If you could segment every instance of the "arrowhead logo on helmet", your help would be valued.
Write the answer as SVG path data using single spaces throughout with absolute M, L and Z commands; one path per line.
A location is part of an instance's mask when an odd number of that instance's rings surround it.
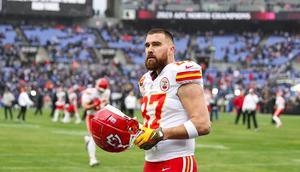
M 111 105 L 106 105 L 102 110 L 98 111 L 90 123 L 90 131 L 93 138 L 97 146 L 106 151 L 111 152 L 121 152 L 126 150 L 130 147 L 132 142 L 139 130 L 139 125 L 138 121 L 127 116 L 119 110 Z
M 118 136 L 120 135 L 114 134 L 116 135 L 111 134 L 105 139 L 107 139 L 107 143 L 114 147 L 116 147 L 125 148 L 129 146 L 130 145 L 123 145 L 120 137 Z

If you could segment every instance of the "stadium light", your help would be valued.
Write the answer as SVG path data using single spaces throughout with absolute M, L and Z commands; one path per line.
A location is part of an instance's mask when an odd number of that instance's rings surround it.
M 218 93 L 218 88 L 214 88 L 213 87 L 212 92 L 213 95 L 217 95 Z
M 235 89 L 234 94 L 235 96 L 239 96 L 241 92 L 240 89 Z
M 30 92 L 31 96 L 36 96 L 36 91 L 35 90 L 31 90 Z

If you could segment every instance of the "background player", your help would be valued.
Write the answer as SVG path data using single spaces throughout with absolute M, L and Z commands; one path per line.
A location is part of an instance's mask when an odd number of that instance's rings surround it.
M 280 116 L 284 110 L 285 106 L 285 100 L 282 95 L 283 95 L 283 93 L 281 90 L 277 92 L 276 95 L 275 110 L 274 115 L 273 113 L 273 118 L 272 118 L 275 122 L 276 123 L 276 127 L 278 128 L 282 126 L 282 123 L 280 119 Z
M 63 112 L 63 115 L 67 114 L 66 113 L 65 107 L 66 101 L 66 92 L 65 92 L 63 87 L 59 87 L 58 89 L 57 87 L 56 98 L 57 96 L 57 101 L 55 103 L 55 108 L 54 115 L 52 119 L 53 122 L 57 122 L 59 118 L 60 113 Z
M 81 102 L 82 100 L 82 106 L 86 112 L 87 113 L 86 122 L 87 129 L 90 133 L 89 125 L 90 121 L 98 110 L 99 110 L 107 104 L 109 103 L 110 93 L 108 80 L 104 78 L 101 78 L 96 81 L 95 88 L 88 88 L 83 91 Z M 96 158 L 96 146 L 94 141 L 92 137 L 89 135 L 90 136 L 85 136 L 84 139 L 86 143 L 86 147 L 88 152 L 89 158 L 89 165 L 93 167 L 99 164 L 98 160 Z
M 77 93 L 76 95 L 75 91 L 73 87 L 70 87 L 68 91 L 68 95 L 69 103 L 67 107 L 66 108 L 65 116 L 64 117 L 63 122 L 66 123 L 70 122 L 71 118 L 71 114 L 75 114 L 74 115 L 76 119 L 75 123 L 78 124 L 82 121 L 81 120 L 80 116 L 78 112 L 77 97 Z
M 209 115 L 204 96 L 204 92 L 202 86 L 203 82 L 202 78 L 201 67 L 192 61 L 176 62 L 174 57 L 175 49 L 172 35 L 169 31 L 162 29 L 152 29 L 147 34 L 145 45 L 146 56 L 145 65 L 149 72 L 143 75 L 139 83 L 141 93 L 143 97 L 142 111 L 142 115 L 144 119 L 144 126 L 134 143 L 142 149 L 146 150 L 145 157 L 144 172 L 150 172 L 163 171 L 167 170 L 174 171 L 184 171 L 190 169 L 197 172 L 197 164 L 194 156 L 195 142 L 194 138 L 200 135 L 204 135 L 209 133 L 210 125 Z

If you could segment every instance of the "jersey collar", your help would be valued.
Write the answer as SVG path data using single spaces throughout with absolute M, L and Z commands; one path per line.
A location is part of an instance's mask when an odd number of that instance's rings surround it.
M 156 72 L 157 71 L 150 71 L 150 75 L 153 82 L 157 77 L 158 75 Z M 170 63 L 166 65 L 162 70 L 159 75 L 161 75 L 163 73 L 170 67 L 172 63 Z

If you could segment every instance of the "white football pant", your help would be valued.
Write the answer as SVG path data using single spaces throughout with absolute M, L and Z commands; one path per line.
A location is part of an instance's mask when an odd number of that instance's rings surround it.
M 87 143 L 87 149 L 90 160 L 91 161 L 97 160 L 96 159 L 96 146 L 94 141 L 92 137 L 90 136 L 85 136 L 85 140 Z
M 273 120 L 275 121 L 276 125 L 276 127 L 281 127 L 282 123 L 279 117 L 275 115 L 273 115 Z
M 57 122 L 60 114 L 60 110 L 61 111 L 65 112 L 63 110 L 55 109 L 54 115 L 52 120 L 53 122 Z

